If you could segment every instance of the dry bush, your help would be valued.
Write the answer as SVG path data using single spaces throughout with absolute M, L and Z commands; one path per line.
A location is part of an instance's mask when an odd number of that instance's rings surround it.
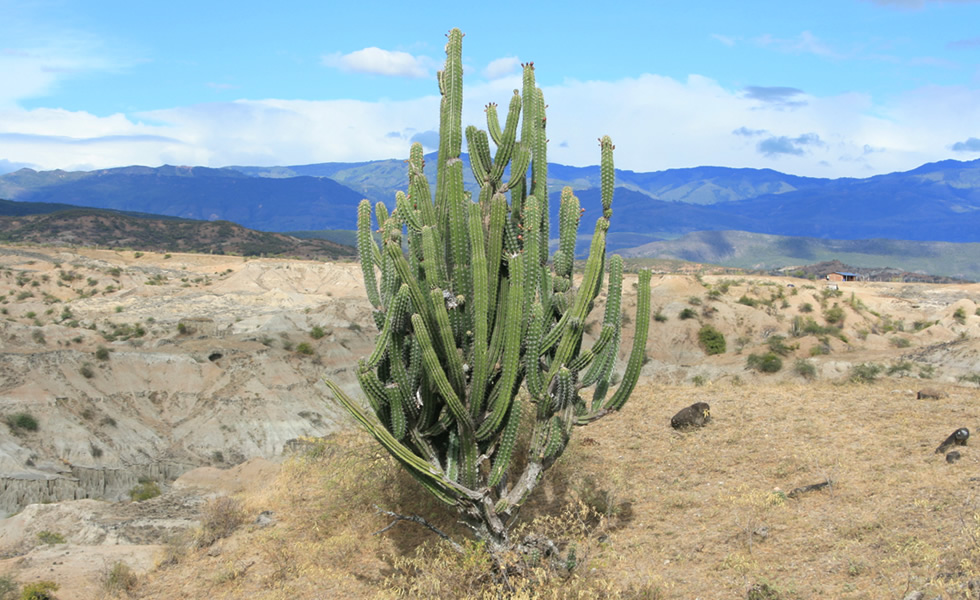
M 218 496 L 206 502 L 201 511 L 201 526 L 196 537 L 196 542 L 199 547 L 209 546 L 219 539 L 228 537 L 245 522 L 246 516 L 240 502 L 233 498 L 226 496 Z
M 139 582 L 139 578 L 125 562 L 118 561 L 110 566 L 106 564 L 100 576 L 100 581 L 103 592 L 109 597 L 128 597 L 136 588 Z

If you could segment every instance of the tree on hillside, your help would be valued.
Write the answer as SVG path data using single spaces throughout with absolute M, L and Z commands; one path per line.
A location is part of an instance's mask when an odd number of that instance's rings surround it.
M 408 165 L 408 194 L 397 192 L 393 211 L 380 202 L 374 208 L 375 227 L 370 202 L 362 200 L 358 215 L 358 244 L 366 289 L 380 333 L 373 354 L 359 362 L 357 374 L 370 411 L 344 393 L 333 381 L 326 382 L 335 397 L 426 490 L 458 511 L 463 521 L 493 554 L 515 548 L 508 532 L 527 498 L 568 445 L 573 430 L 620 410 L 634 389 L 643 362 L 650 315 L 650 272 L 640 272 L 633 348 L 619 386 L 609 394 L 620 339 L 623 262 L 619 256 L 606 257 L 605 246 L 614 188 L 613 145 L 608 136 L 600 139 L 603 213 L 596 223 L 584 275 L 577 287 L 572 280 L 573 254 L 581 210 L 570 188 L 562 190 L 559 214 L 560 243 L 549 264 L 546 122 L 543 94 L 535 85 L 534 64 L 523 65 L 523 90 L 514 92 L 502 127 L 494 103 L 487 106 L 487 131 L 469 126 L 465 132 L 473 172 L 481 186 L 477 199 L 463 190 L 461 31 L 450 31 L 445 67 L 437 76 L 442 97 L 437 179 L 434 199 L 423 171 L 423 146 L 413 144 Z M 607 296 L 600 334 L 589 348 L 583 341 L 583 328 L 607 275 Z M 371 235 L 376 226 L 382 234 L 380 248 Z M 584 388 L 595 388 L 588 399 L 581 395 Z M 407 255 L 403 252 L 402 237 L 407 235 Z M 491 157 L 490 139 L 497 148 Z

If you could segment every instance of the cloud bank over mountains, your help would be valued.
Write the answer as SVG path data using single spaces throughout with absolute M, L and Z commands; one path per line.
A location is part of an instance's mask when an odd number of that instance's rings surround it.
M 767 168 L 808 176 L 861 176 L 907 169 L 948 156 L 950 149 L 968 159 L 980 153 L 979 130 L 964 130 L 964 123 L 980 124 L 980 91 L 961 88 L 926 88 L 879 105 L 863 93 L 818 97 L 794 88 L 753 86 L 729 91 L 712 79 L 694 74 L 682 81 L 660 75 L 649 74 L 615 81 L 568 81 L 543 88 L 549 109 L 550 160 L 580 167 L 598 162 L 597 137 L 609 133 L 617 145 L 617 164 L 626 169 L 645 171 L 702 165 Z M 28 164 L 39 168 L 90 169 L 135 164 L 189 164 L 206 166 L 296 164 L 406 157 L 411 140 L 435 147 L 431 132 L 438 129 L 438 95 L 410 100 L 242 100 L 175 107 L 126 115 L 97 116 L 83 111 L 10 107 L 0 111 L 0 157 L 9 163 Z M 485 127 L 484 107 L 489 101 L 504 105 L 521 82 L 517 73 L 492 80 L 470 80 L 464 91 L 464 123 Z M 410 76 L 421 62 L 380 62 L 371 67 L 376 73 L 388 68 L 391 76 Z M 491 74 L 512 69 L 510 60 L 485 67 Z M 878 149 L 871 157 L 865 148 Z

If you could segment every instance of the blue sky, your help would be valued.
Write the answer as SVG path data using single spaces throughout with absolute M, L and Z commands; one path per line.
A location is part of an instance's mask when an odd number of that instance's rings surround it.
M 438 93 L 434 75 L 444 59 L 444 34 L 453 26 L 464 30 L 464 123 L 485 127 L 483 107 L 490 100 L 505 105 L 519 81 L 520 62 L 533 61 L 549 107 L 549 159 L 572 166 L 597 163 L 597 137 L 609 133 L 617 144 L 617 166 L 638 171 L 706 165 L 765 168 L 818 177 L 858 177 L 909 169 L 929 161 L 980 159 L 980 0 L 827 0 L 803 3 L 787 1 L 603 3 L 568 0 L 562 4 L 513 2 L 459 3 L 354 2 L 339 3 L 172 0 L 162 3 L 54 0 L 0 0 L 0 173 L 24 166 L 40 169 L 92 169 L 134 164 L 283 165 L 406 157 L 412 139 L 432 143 L 438 119 Z

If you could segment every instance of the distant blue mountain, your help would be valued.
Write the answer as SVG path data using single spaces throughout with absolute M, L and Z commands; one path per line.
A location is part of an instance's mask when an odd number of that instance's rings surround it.
M 40 172 L 24 169 L 0 177 L 0 197 L 20 201 L 69 204 L 79 206 L 158 214 L 198 220 L 226 220 L 260 231 L 284 231 L 304 229 L 351 229 L 361 195 L 328 178 L 302 176 L 279 179 L 252 177 L 231 169 L 162 166 L 158 168 L 128 167 L 65 175 L 61 172 Z
M 646 173 L 618 171 L 610 239 L 613 248 L 626 248 L 695 231 L 743 231 L 776 235 L 849 240 L 878 238 L 980 243 L 980 161 L 964 162 L 950 160 L 924 165 L 913 170 L 861 179 L 826 179 L 799 177 L 768 170 L 701 167 Z M 405 189 L 407 166 L 401 159 L 355 163 L 331 163 L 278 167 L 232 167 L 220 169 L 197 167 L 129 167 L 88 172 L 22 170 L 0 176 L 0 198 L 25 202 L 48 202 L 158 214 L 205 220 L 229 220 L 260 231 L 354 229 L 359 199 L 384 200 L 390 207 L 396 190 Z M 579 234 L 589 236 L 599 209 L 599 168 L 550 164 L 549 169 L 551 222 L 557 222 L 558 192 L 563 185 L 573 186 L 585 210 Z M 467 185 L 473 191 L 477 187 L 467 167 Z M 435 156 L 427 158 L 427 172 L 434 170 Z

